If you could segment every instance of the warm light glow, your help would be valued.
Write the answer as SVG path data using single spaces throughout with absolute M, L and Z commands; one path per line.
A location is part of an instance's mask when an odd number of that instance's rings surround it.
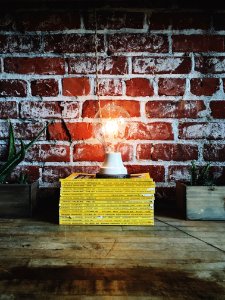
M 108 103 L 103 107 L 99 110 L 95 117 L 99 119 L 100 119 L 100 121 L 95 127 L 95 138 L 96 138 L 101 142 L 104 147 L 106 152 L 117 152 L 117 145 L 124 137 L 125 133 L 125 129 L 127 124 L 125 120 L 126 119 L 130 117 L 127 111 L 113 103 Z
M 121 118 L 119 119 L 110 119 L 103 122 L 102 131 L 105 136 L 105 137 L 114 138 L 118 138 L 119 134 L 120 126 L 124 124 L 124 120 Z

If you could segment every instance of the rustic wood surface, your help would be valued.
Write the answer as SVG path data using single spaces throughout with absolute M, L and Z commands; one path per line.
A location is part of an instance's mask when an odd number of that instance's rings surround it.
M 225 299 L 225 221 L 187 221 L 166 217 L 156 217 L 155 226 L 62 226 L 44 221 L 28 219 L 0 219 L 0 300 L 9 299 L 52 299 L 56 300 L 63 299 L 97 299 L 139 299 Z

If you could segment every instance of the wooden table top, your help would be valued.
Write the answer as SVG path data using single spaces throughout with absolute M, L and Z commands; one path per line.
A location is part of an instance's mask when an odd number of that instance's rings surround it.
M 31 219 L 0 219 L 0 299 L 67 299 L 119 299 L 210 299 L 225 299 L 225 222 L 219 221 L 188 221 L 165 217 L 155 217 L 155 226 L 61 226 L 49 222 Z

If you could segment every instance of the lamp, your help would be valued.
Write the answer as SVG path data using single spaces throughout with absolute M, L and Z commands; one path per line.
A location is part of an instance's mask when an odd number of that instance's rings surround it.
M 95 127 L 94 133 L 96 138 L 101 142 L 104 148 L 105 152 L 105 161 L 101 167 L 99 173 L 95 176 L 103 178 L 106 177 L 121 178 L 128 177 L 127 170 L 124 166 L 122 160 L 121 154 L 118 150 L 118 143 L 124 136 L 126 127 L 126 123 L 125 118 L 129 118 L 129 113 L 124 109 L 113 102 L 107 104 L 103 107 L 101 107 L 101 103 L 99 103 L 99 110 L 94 118 L 100 119 L 100 123 L 98 123 Z
M 123 165 L 121 154 L 120 152 L 116 151 L 116 145 L 119 139 L 123 137 L 125 131 L 126 123 L 124 119 L 130 116 L 127 111 L 113 102 L 107 104 L 103 106 L 100 100 L 99 89 L 99 78 L 98 74 L 99 68 L 98 47 L 97 16 L 96 10 L 94 11 L 95 23 L 95 54 L 96 66 L 95 91 L 97 98 L 99 108 L 97 114 L 95 115 L 95 119 L 99 118 L 101 123 L 98 123 L 94 130 L 95 137 L 101 142 L 105 150 L 105 160 L 103 164 L 100 168 L 100 170 L 96 177 L 105 178 L 122 178 L 129 177 L 127 173 L 127 169 Z

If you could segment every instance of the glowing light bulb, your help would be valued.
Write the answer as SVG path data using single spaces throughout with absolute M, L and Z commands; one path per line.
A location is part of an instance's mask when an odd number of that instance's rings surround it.
M 121 141 L 124 137 L 125 133 L 126 123 L 125 119 L 130 117 L 127 111 L 122 108 L 118 106 L 113 102 L 107 104 L 103 107 L 101 107 L 101 103 L 99 104 L 100 108 L 98 113 L 96 114 L 96 118 L 100 119 L 100 123 L 95 127 L 95 136 L 102 144 L 105 150 L 105 160 L 98 173 L 98 177 L 111 177 L 122 178 L 127 177 L 127 169 L 123 165 L 121 153 L 116 151 L 117 143 Z
M 119 106 L 118 106 L 113 103 L 109 103 L 102 107 L 100 111 L 97 113 L 95 118 L 99 118 L 100 119 L 100 123 L 98 123 L 95 127 L 95 137 L 101 142 L 105 149 L 105 152 L 115 152 L 116 144 L 120 141 L 121 141 L 124 136 L 125 132 L 126 124 L 125 118 L 129 118 L 129 113 Z
M 119 128 L 118 124 L 116 120 L 107 120 L 103 126 L 103 133 L 106 135 L 111 136 L 113 137 L 118 135 Z

